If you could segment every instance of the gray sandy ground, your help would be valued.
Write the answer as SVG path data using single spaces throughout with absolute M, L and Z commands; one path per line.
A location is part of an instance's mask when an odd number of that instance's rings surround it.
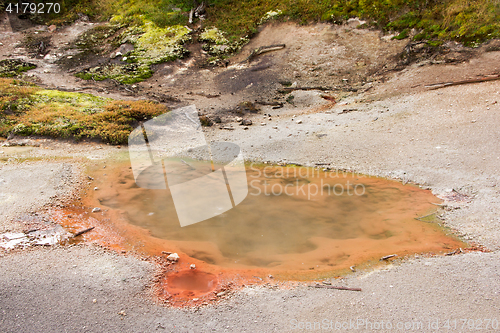
M 344 280 L 338 284 L 362 288 L 363 292 L 311 289 L 304 286 L 290 290 L 275 290 L 266 287 L 248 288 L 235 292 L 217 304 L 194 311 L 165 308 L 152 302 L 147 289 L 155 268 L 153 264 L 83 246 L 69 248 L 37 249 L 6 254 L 0 259 L 1 309 L 0 330 L 7 332 L 31 332 L 35 331 L 132 332 L 166 331 L 181 332 L 239 331 L 286 332 L 320 322 L 324 329 L 324 320 L 342 323 L 351 320 L 389 321 L 396 328 L 399 322 L 425 326 L 418 331 L 436 331 L 427 327 L 429 320 L 457 320 L 457 325 L 462 325 L 461 319 L 472 319 L 478 326 L 479 320 L 498 319 L 500 303 L 500 264 L 498 251 L 491 253 L 475 253 L 445 257 L 413 259 L 385 270 L 359 273 Z M 500 84 L 491 82 L 475 86 L 455 87 L 358 106 L 361 111 L 338 115 L 335 111 L 345 106 L 336 106 L 331 112 L 302 116 L 302 125 L 284 118 L 276 122 L 278 130 L 268 125 L 252 127 L 248 130 L 216 131 L 209 133 L 215 139 L 232 141 L 241 145 L 247 157 L 278 162 L 285 158 L 290 161 L 312 164 L 319 161 L 378 175 L 400 176 L 429 186 L 437 193 L 446 193 L 446 189 L 456 189 L 471 195 L 471 202 L 459 204 L 460 209 L 444 212 L 445 222 L 459 233 L 494 250 L 498 250 L 499 238 L 498 143 L 499 104 L 490 104 L 499 97 Z M 95 151 L 91 145 L 68 149 L 73 155 L 100 154 L 95 158 L 104 158 L 111 148 Z M 51 154 L 57 154 L 73 145 L 57 144 Z M 468 326 L 448 330 L 441 326 L 440 331 L 468 331 Z M 20 164 L 15 170 L 33 170 L 33 166 Z M 37 176 L 34 172 L 32 178 L 24 183 L 36 185 Z M 51 191 L 55 191 L 58 182 L 53 182 Z M 319 139 L 314 133 L 328 134 Z M 2 174 L 13 171 L 5 166 Z M 377 111 L 383 106 L 384 113 Z M 367 329 L 361 325 L 359 331 Z
M 461 256 L 417 259 L 403 265 L 389 266 L 379 271 L 346 278 L 341 285 L 362 288 L 362 292 L 307 288 L 303 286 L 290 290 L 281 290 L 262 287 L 247 287 L 215 305 L 196 310 L 178 310 L 155 305 L 146 296 L 148 292 L 145 287 L 154 269 L 150 263 L 83 246 L 67 248 L 44 249 L 7 256 L 1 260 L 0 281 L 0 327 L 3 332 L 282 332 L 305 331 L 338 331 L 337 327 L 350 325 L 349 331 L 377 331 L 376 327 L 386 327 L 378 331 L 405 331 L 403 324 L 411 331 L 427 332 L 446 331 L 468 331 L 469 324 L 482 325 L 484 331 L 492 332 L 491 325 L 486 330 L 487 319 L 498 318 L 500 307 L 500 258 L 498 253 L 472 253 Z M 444 329 L 448 319 L 458 329 Z M 429 324 L 435 325 L 437 319 L 439 331 Z M 468 320 L 464 326 L 463 318 Z
M 22 224 L 17 222 L 13 225 L 11 221 L 20 215 L 20 212 L 35 212 L 46 205 L 50 203 L 59 196 L 62 198 L 68 195 L 71 191 L 71 187 L 72 165 L 65 163 L 51 163 L 20 165 L 15 162 L 10 165 L 0 166 L 0 232 L 9 231 L 22 228 Z

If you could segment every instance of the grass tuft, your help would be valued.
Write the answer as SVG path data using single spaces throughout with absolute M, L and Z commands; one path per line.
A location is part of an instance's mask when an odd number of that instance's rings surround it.
M 19 135 L 36 135 L 60 138 L 73 138 L 77 140 L 84 138 L 96 138 L 112 144 L 125 144 L 128 140 L 128 136 L 135 127 L 141 122 L 167 112 L 166 106 L 150 101 L 119 101 L 95 96 L 90 94 L 45 90 L 22 81 L 10 79 L 0 79 L 0 136 L 7 136 L 12 133 Z

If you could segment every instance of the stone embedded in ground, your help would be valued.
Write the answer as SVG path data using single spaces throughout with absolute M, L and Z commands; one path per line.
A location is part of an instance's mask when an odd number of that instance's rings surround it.
M 241 125 L 245 126 L 249 126 L 252 125 L 252 121 L 248 119 L 244 119 L 241 121 Z
M 174 253 L 170 254 L 167 258 L 167 260 L 171 261 L 176 262 L 178 261 L 180 257 L 179 256 L 177 253 Z

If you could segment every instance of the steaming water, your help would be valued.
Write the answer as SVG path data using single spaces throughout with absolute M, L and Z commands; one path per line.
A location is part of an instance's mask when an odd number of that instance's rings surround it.
M 310 168 L 247 165 L 249 193 L 245 200 L 234 208 L 216 217 L 185 227 L 180 226 L 172 198 L 168 190 L 155 190 L 138 188 L 128 165 L 119 164 L 105 170 L 108 176 L 101 175 L 97 197 L 104 208 L 108 207 L 123 212 L 129 223 L 150 230 L 152 236 L 166 240 L 190 256 L 212 264 L 228 267 L 255 267 L 300 270 L 344 268 L 363 261 L 394 253 L 398 254 L 445 251 L 460 245 L 458 241 L 445 235 L 435 224 L 418 221 L 414 217 L 425 215 L 437 208 L 430 203 L 440 201 L 429 192 L 417 187 L 379 178 L 332 172 L 324 172 Z

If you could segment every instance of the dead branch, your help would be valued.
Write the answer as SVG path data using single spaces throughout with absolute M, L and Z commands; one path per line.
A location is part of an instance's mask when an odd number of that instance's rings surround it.
M 258 101 L 256 99 L 255 104 L 257 104 L 271 106 L 283 106 L 284 103 L 280 102 L 274 102 Z
M 390 254 L 392 255 L 388 255 L 381 258 L 380 261 L 383 261 L 397 256 L 397 254 Z
M 253 50 L 250 54 L 243 62 L 250 62 L 256 57 L 262 54 L 273 51 L 282 49 L 286 47 L 286 45 L 284 44 L 273 44 L 275 45 L 263 46 Z
M 323 87 L 319 86 L 317 87 L 288 87 L 282 88 L 283 91 L 287 91 L 304 90 L 316 90 L 327 91 L 334 90 L 328 87 Z
M 76 233 L 72 236 L 74 238 L 81 235 L 86 233 L 94 229 L 96 227 L 91 227 L 80 231 Z
M 210 99 L 211 98 L 217 98 L 221 96 L 220 94 L 207 94 L 200 92 L 201 93 L 195 92 L 196 93 L 189 92 L 188 94 L 196 95 L 208 98 Z
M 189 19 L 188 20 L 189 24 L 193 24 L 194 13 L 195 9 L 193 7 L 190 11 L 189 15 Z
M 315 285 L 313 286 L 308 286 L 311 287 L 315 288 L 332 289 L 340 290 L 357 291 L 362 291 L 362 289 L 360 288 L 352 288 L 339 286 L 323 285 Z
M 438 83 L 430 85 L 426 85 L 425 87 L 430 89 L 433 90 L 442 88 L 452 86 L 467 84 L 477 83 L 496 80 L 500 80 L 500 75 L 494 75 L 490 76 L 476 79 L 462 80 L 463 81 L 446 82 Z
M 454 255 L 459 253 L 463 253 L 463 251 L 460 247 L 459 249 L 457 249 L 451 252 L 447 253 L 445 253 L 445 257 L 446 256 Z
M 334 103 L 336 103 L 336 101 L 335 97 L 328 95 L 323 94 L 321 95 L 320 96 L 320 97 L 326 100 L 330 101 Z
M 430 214 L 425 215 L 420 217 L 415 218 L 415 219 L 420 221 L 424 218 L 431 216 L 437 213 L 437 211 L 434 212 Z
M 346 114 L 346 113 L 358 111 L 358 109 L 344 109 L 339 113 L 337 114 Z

